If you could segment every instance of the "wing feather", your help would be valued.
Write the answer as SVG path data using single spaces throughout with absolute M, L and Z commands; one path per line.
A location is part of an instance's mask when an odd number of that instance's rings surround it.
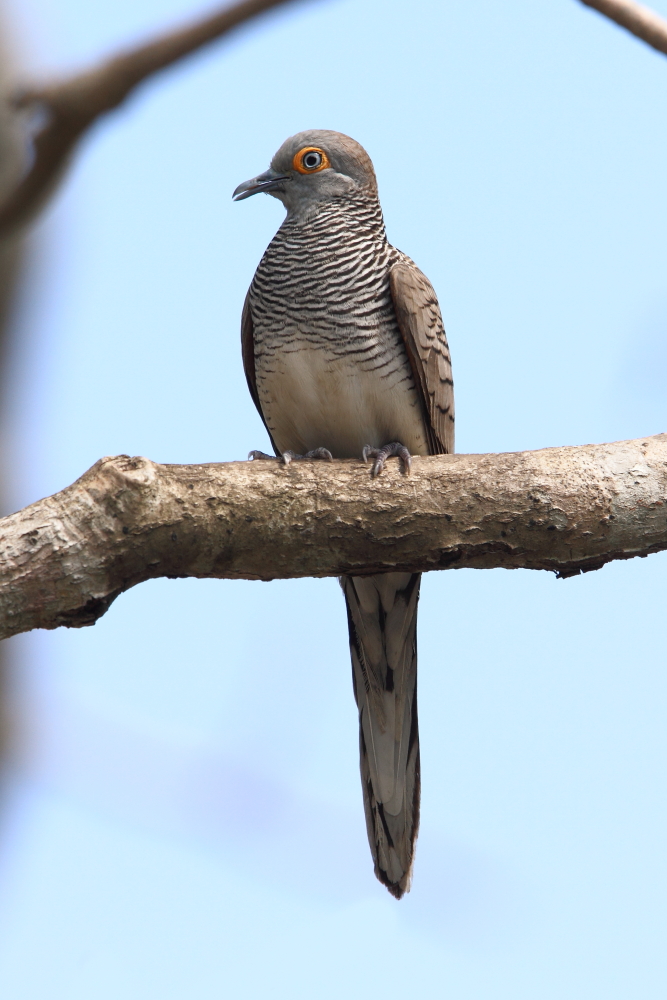
M 425 414 L 429 422 L 429 436 L 432 454 L 454 453 L 454 399 L 451 361 L 441 313 L 434 289 L 423 273 L 410 260 L 394 264 L 390 272 L 390 288 L 400 330 L 422 398 Z
M 276 456 L 280 457 L 280 452 L 276 446 L 263 414 L 257 390 L 255 365 L 253 321 L 249 301 L 249 291 L 244 302 L 241 324 L 241 335 L 242 357 L 245 375 L 251 396 L 268 434 Z

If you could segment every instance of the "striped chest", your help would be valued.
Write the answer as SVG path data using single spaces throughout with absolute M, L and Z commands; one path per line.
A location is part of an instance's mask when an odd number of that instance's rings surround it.
M 390 294 L 389 269 L 403 256 L 387 243 L 379 205 L 346 203 L 324 205 L 315 217 L 302 224 L 288 219 L 267 249 L 251 285 L 249 300 L 253 323 L 256 380 L 262 411 L 279 449 L 301 452 L 324 445 L 337 457 L 359 456 L 364 444 L 378 446 L 399 439 L 415 454 L 427 453 L 420 406 Z

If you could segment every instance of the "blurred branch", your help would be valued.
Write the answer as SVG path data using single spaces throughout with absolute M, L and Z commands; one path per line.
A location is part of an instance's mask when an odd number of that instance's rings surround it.
M 188 466 L 158 465 L 144 458 L 103 458 L 70 487 L 0 521 L 0 550 L 4 570 L 0 582 L 0 638 L 35 628 L 93 625 L 120 593 L 149 578 L 163 577 L 263 579 L 457 568 L 523 568 L 552 570 L 564 577 L 599 568 L 610 560 L 625 559 L 667 549 L 667 434 L 633 441 L 497 455 L 453 455 L 414 459 L 412 475 L 403 477 L 395 464 L 374 481 L 359 460 L 293 463 L 286 468 L 276 460 Z
M 6 424 L 6 403 L 8 383 L 7 362 L 12 319 L 25 262 L 24 241 L 21 233 L 15 233 L 4 238 L 0 237 L 0 515 L 8 510 L 11 465 L 8 455 L 9 436 Z M 11 33 L 6 23 L 4 5 L 0 3 L 0 203 L 14 187 L 20 174 L 23 155 L 23 143 L 16 116 L 10 112 L 9 98 L 16 72 Z M 0 765 L 4 759 L 7 747 L 15 735 L 16 722 L 12 717 L 9 697 L 10 649 L 6 644 L 0 644 Z
M 13 97 L 13 106 L 18 111 L 28 109 L 39 113 L 45 122 L 33 139 L 32 161 L 27 171 L 0 203 L 0 236 L 28 222 L 42 206 L 60 178 L 77 143 L 99 117 L 120 105 L 137 86 L 159 71 L 262 14 L 294 0 L 243 0 L 243 1 L 107 60 L 90 70 L 49 85 L 25 87 Z
M 580 0 L 583 4 L 596 10 L 633 34 L 663 54 L 667 54 L 667 21 L 661 17 L 651 9 L 631 0 Z

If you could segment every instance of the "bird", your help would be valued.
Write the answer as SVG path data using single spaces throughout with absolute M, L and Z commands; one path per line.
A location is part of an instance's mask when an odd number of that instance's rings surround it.
M 358 458 L 371 463 L 371 477 L 381 475 L 389 458 L 397 457 L 402 474 L 410 473 L 412 457 L 454 452 L 454 398 L 450 355 L 438 300 L 432 285 L 409 257 L 388 243 L 372 160 L 360 143 L 337 131 L 313 129 L 289 137 L 275 153 L 268 170 L 238 186 L 232 196 L 238 202 L 263 191 L 282 202 L 287 215 L 259 263 L 245 299 L 241 323 L 242 358 L 249 391 L 270 438 L 275 456 L 252 450 L 249 460 L 277 459 L 282 462 Z M 354 692 L 359 714 L 360 770 L 368 838 L 377 878 L 399 900 L 410 887 L 419 818 L 421 781 L 417 707 L 417 608 L 422 574 L 392 572 L 340 578 L 346 604 Z

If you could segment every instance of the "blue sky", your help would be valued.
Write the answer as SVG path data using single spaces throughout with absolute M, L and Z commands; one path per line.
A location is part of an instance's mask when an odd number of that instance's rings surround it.
M 0 851 L 0 961 L 5 991 L 15 1000 L 147 1000 L 369 997 L 474 1000 L 663 999 L 667 986 L 667 756 L 664 609 L 664 554 L 568 580 L 522 571 L 459 571 L 428 575 L 424 582 L 419 631 L 423 807 L 413 891 L 398 904 L 374 879 L 365 837 L 344 610 L 336 581 L 155 581 L 123 595 L 95 628 L 16 637 L 15 702 L 23 720 Z M 390 240 L 417 260 L 438 291 L 454 360 L 458 451 L 503 451 L 628 438 L 667 430 L 667 208 L 665 201 L 667 61 L 573 0 L 470 0 L 465 4 L 419 0 L 324 0 L 280 12 L 153 81 L 90 136 L 34 238 L 35 262 L 23 296 L 6 405 L 13 427 L 15 508 L 62 488 L 104 454 L 127 452 L 170 463 L 240 459 L 267 440 L 246 389 L 240 358 L 239 317 L 248 283 L 283 211 L 270 197 L 232 204 L 234 186 L 263 169 L 284 137 L 307 127 L 338 128 L 363 142 L 375 162 Z M 189 0 L 22 0 L 15 17 L 32 71 L 61 72 L 201 9 Z

